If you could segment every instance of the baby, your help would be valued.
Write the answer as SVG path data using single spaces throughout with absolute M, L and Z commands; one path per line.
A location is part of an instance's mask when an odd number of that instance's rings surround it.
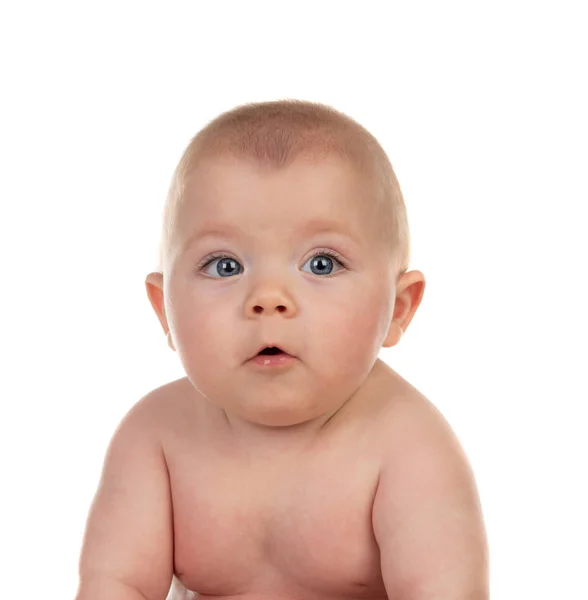
M 488 600 L 489 594 L 487 539 L 475 478 L 458 440 L 445 419 L 423 395 L 377 357 L 381 348 L 396 346 L 413 318 L 423 296 L 425 280 L 421 271 L 408 271 L 409 237 L 404 201 L 391 164 L 377 140 L 354 120 L 324 105 L 294 100 L 245 105 L 219 116 L 192 139 L 175 172 L 164 211 L 159 270 L 146 276 L 146 292 L 171 347 L 178 355 L 187 376 L 149 392 L 126 414 L 113 436 L 105 458 L 101 480 L 88 516 L 80 559 L 77 600 L 158 600 L 199 597 L 250 600 L 388 599 L 393 600 Z

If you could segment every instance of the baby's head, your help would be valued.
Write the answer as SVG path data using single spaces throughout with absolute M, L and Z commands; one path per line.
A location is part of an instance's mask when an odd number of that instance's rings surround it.
M 375 363 L 380 348 L 396 345 L 415 312 L 424 291 L 424 279 L 418 271 L 408 272 L 409 234 L 403 197 L 390 162 L 376 139 L 357 122 L 327 106 L 297 101 L 280 101 L 242 106 L 219 116 L 192 139 L 175 170 L 164 211 L 159 270 L 147 276 L 147 292 L 172 348 L 177 351 L 189 379 L 206 398 L 247 421 L 265 425 L 290 425 L 308 421 L 336 409 L 358 389 Z M 277 346 L 297 358 L 289 367 L 261 370 L 247 361 L 265 344 Z

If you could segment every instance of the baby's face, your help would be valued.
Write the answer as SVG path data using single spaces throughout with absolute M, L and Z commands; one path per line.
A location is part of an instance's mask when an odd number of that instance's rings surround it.
M 274 426 L 300 424 L 337 409 L 354 393 L 369 374 L 388 332 L 394 305 L 394 279 L 389 251 L 375 240 L 375 223 L 364 207 L 373 201 L 366 180 L 348 164 L 332 157 L 317 163 L 297 161 L 282 170 L 263 168 L 252 162 L 228 158 L 203 162 L 189 175 L 175 235 L 171 262 L 164 289 L 166 315 L 174 343 L 188 377 L 209 400 L 240 420 Z M 296 357 L 287 368 L 261 368 L 248 361 L 264 344 L 274 345 Z

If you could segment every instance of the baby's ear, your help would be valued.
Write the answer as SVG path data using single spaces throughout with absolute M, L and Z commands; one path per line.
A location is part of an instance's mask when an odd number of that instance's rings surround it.
M 386 338 L 381 347 L 392 347 L 398 344 L 403 335 L 404 332 L 400 325 L 396 321 L 392 321 Z
M 155 272 L 149 274 L 146 279 L 145 282 L 146 289 L 149 300 L 160 322 L 165 334 L 167 334 L 169 330 L 165 313 L 163 289 L 163 273 Z
M 401 275 L 396 285 L 396 295 L 393 316 L 393 321 L 397 323 L 402 333 L 406 331 L 421 303 L 426 285 L 424 276 L 421 271 L 414 270 Z
M 171 334 L 171 330 L 167 332 L 167 337 L 168 345 L 174 352 L 176 351 Z

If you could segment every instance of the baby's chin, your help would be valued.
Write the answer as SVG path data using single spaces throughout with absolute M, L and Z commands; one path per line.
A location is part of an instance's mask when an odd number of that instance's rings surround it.
M 308 400 L 305 404 L 304 399 L 292 399 L 288 402 L 275 401 L 271 403 L 259 402 L 255 405 L 227 405 L 226 401 L 221 404 L 215 403 L 218 409 L 224 412 L 229 422 L 263 432 L 273 432 L 294 435 L 319 431 L 323 424 L 339 409 L 328 406 L 320 406 L 314 405 Z
M 237 410 L 231 407 L 222 408 L 229 418 L 238 419 L 250 425 L 262 428 L 272 429 L 301 428 L 306 425 L 317 419 L 317 415 L 308 413 L 308 411 L 296 410 L 296 408 L 285 409 L 280 407 L 259 409 Z

